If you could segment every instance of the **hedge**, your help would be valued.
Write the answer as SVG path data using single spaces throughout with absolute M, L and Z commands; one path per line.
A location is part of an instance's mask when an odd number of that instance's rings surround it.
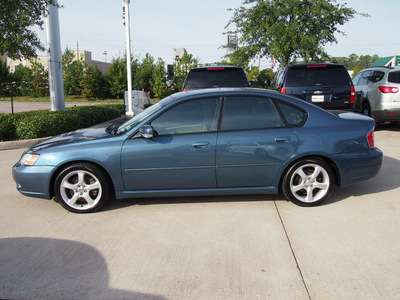
M 103 122 L 117 118 L 125 113 L 125 106 L 122 104 L 111 104 L 107 105 L 101 105 L 83 106 L 68 108 L 63 111 L 51 111 L 45 110 L 33 111 L 11 114 L 0 113 L 0 141 L 38 138 L 57 135 L 63 133 L 92 126 Z

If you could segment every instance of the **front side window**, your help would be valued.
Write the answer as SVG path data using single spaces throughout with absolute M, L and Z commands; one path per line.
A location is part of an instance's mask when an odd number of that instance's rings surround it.
M 216 131 L 220 99 L 218 98 L 209 98 L 207 99 L 202 99 L 189 101 L 176 105 L 151 122 L 151 124 L 157 135 L 168 135 L 181 134 L 196 133 Z
M 284 127 L 284 124 L 270 99 L 260 97 L 240 96 L 233 96 L 231 97 L 227 97 L 225 102 L 222 122 L 221 126 L 221 130 L 225 131 L 236 130 L 245 130 L 258 129 Z

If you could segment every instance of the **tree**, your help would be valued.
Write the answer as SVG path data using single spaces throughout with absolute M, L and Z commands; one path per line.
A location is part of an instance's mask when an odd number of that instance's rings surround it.
M 32 74 L 32 78 L 30 82 L 28 83 L 28 87 L 27 89 L 29 96 L 34 97 L 34 98 L 47 96 L 49 91 L 48 78 L 48 71 L 46 71 L 44 67 L 41 63 L 33 61 L 31 67 L 30 67 Z
M 242 58 L 249 60 L 259 56 L 274 57 L 282 66 L 299 57 L 307 61 L 316 61 L 326 54 L 322 47 L 328 43 L 337 43 L 334 33 L 344 33 L 338 30 L 338 25 L 342 25 L 352 19 L 357 12 L 353 8 L 349 8 L 342 4 L 336 4 L 334 0 L 244 0 L 242 6 L 234 11 L 231 21 L 235 25 L 240 36 L 239 40 L 242 45 L 238 50 Z
M 33 70 L 30 68 L 26 66 L 25 66 L 20 65 L 16 66 L 15 71 L 13 74 L 13 79 L 15 82 L 15 86 L 14 95 L 17 95 L 24 96 L 28 95 L 30 81 L 31 83 L 33 76 Z
M 175 91 L 179 91 L 182 90 L 185 79 L 189 71 L 198 64 L 198 59 L 196 58 L 191 54 L 185 53 L 179 60 L 174 63 L 174 87 Z
M 110 64 L 107 73 L 107 80 L 110 86 L 110 92 L 112 96 L 119 99 L 123 98 L 124 93 L 127 89 L 127 72 L 126 59 L 118 57 L 113 59 Z
M 143 90 L 147 92 L 151 91 L 150 83 L 150 79 L 152 78 L 153 71 L 155 67 L 154 62 L 154 58 L 148 53 L 147 52 L 145 57 L 139 65 L 134 77 L 133 85 L 133 89 L 136 90 Z
M 109 92 L 109 88 L 108 83 L 105 77 L 100 70 L 96 67 L 88 66 L 85 71 L 83 79 L 81 83 L 82 89 L 82 94 L 87 100 L 94 99 L 104 99 L 108 97 Z
M 7 67 L 7 63 L 0 59 L 0 94 L 3 95 L 8 95 L 9 91 L 9 85 L 12 80 L 11 78 L 11 74 L 8 65 Z
M 150 81 L 152 93 L 152 95 L 158 98 L 162 98 L 167 95 L 168 88 L 167 90 L 166 79 L 167 73 L 165 69 L 165 64 L 164 62 L 160 57 L 154 69 L 151 80 Z
M 47 11 L 47 5 L 54 4 L 54 0 L 1 0 L 0 5 L 0 55 L 6 54 L 9 58 L 17 59 L 24 57 L 30 58 L 37 57 L 36 50 L 44 51 L 45 50 L 36 33 L 33 31 L 32 26 L 37 26 L 41 29 L 43 29 L 43 18 Z
M 64 81 L 64 91 L 66 95 L 81 95 L 82 91 L 81 83 L 83 79 L 84 69 L 86 67 L 86 63 L 82 59 L 74 60 L 75 54 L 71 50 L 67 48 L 62 56 L 63 71 Z

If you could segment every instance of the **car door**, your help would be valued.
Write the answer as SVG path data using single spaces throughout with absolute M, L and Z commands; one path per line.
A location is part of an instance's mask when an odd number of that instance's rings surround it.
M 231 187 L 256 187 L 269 186 L 284 162 L 294 153 L 298 146 L 298 139 L 293 129 L 285 125 L 271 99 L 262 97 L 246 96 L 229 96 L 225 100 L 222 120 L 218 137 L 216 161 L 217 182 L 218 188 Z
M 207 98 L 194 100 L 181 103 L 167 110 L 149 123 L 153 127 L 155 134 L 153 138 L 147 138 L 136 136 L 126 141 L 122 149 L 122 170 L 125 189 L 129 191 L 142 190 L 212 188 L 216 188 L 215 167 L 215 156 L 217 135 L 216 131 L 220 102 L 220 98 Z

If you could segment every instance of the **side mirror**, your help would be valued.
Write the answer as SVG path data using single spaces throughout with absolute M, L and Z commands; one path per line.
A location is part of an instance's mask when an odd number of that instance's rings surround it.
M 149 139 L 154 137 L 154 130 L 152 126 L 150 125 L 143 125 L 139 130 L 140 133 L 143 138 Z
M 249 87 L 254 87 L 255 85 L 255 81 L 251 80 L 249 82 Z
M 267 79 L 268 80 L 265 80 L 264 84 L 267 86 L 271 86 L 271 80 Z

